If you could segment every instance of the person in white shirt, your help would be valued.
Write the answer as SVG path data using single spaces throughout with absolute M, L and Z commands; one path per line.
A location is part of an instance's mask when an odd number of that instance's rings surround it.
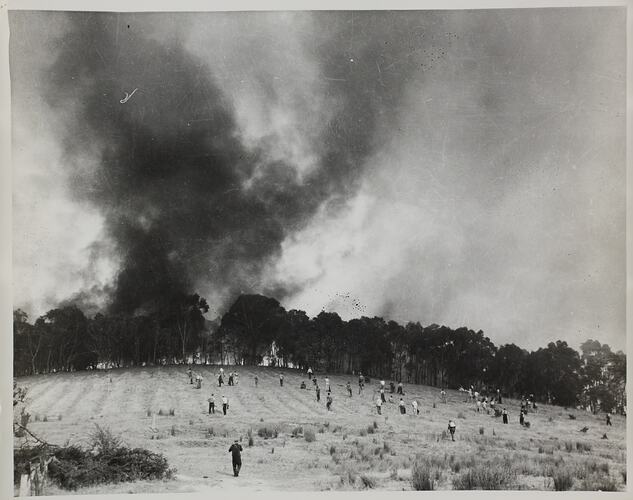
M 222 400 L 223 412 L 224 415 L 227 415 L 227 411 L 229 406 L 228 399 L 227 400 L 226 396 L 222 396 Z
M 381 398 L 377 398 L 376 403 L 377 412 L 379 415 L 381 414 L 382 400 Z
M 413 400 L 411 404 L 412 404 L 413 409 L 413 413 L 414 415 L 418 415 L 419 413 L 418 403 L 417 400 Z
M 456 425 L 454 421 L 453 420 L 449 420 L 448 427 L 448 429 L 451 435 L 452 441 L 456 441 L 454 440 L 454 436 L 456 429 Z

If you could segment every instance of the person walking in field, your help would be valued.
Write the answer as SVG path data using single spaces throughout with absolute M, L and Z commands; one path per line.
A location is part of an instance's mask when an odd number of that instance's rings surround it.
M 333 400 L 332 395 L 331 397 L 331 392 L 328 392 L 326 400 L 326 407 L 328 411 L 331 411 L 331 407 Z
M 380 416 L 382 414 L 381 412 L 382 404 L 382 400 L 381 398 L 377 398 L 376 400 L 376 404 L 377 412 Z
M 191 366 L 189 366 L 187 372 L 188 376 L 190 380 L 190 384 L 193 384 L 193 374 Z
M 233 386 L 234 384 L 234 376 L 233 372 L 230 372 L 228 378 L 228 386 Z
M 330 381 L 328 377 L 326 375 L 325 380 L 325 389 L 328 393 L 331 390 L 330 385 Z
M 612 426 L 611 417 L 610 413 L 607 413 L 606 416 L 606 425 L 608 426 Z
M 318 385 L 317 384 L 315 389 L 316 393 L 316 401 L 319 402 L 320 402 L 320 389 Z
M 228 450 L 232 455 L 232 464 L 234 476 L 238 477 L 242 465 L 241 458 L 241 453 L 243 450 L 242 446 L 239 443 L 237 438 Z
M 306 389 L 306 386 L 305 381 L 302 380 L 302 381 L 300 385 L 300 389 Z
M 386 401 L 384 388 L 381 388 L 380 391 L 380 397 L 383 403 L 387 402 Z
M 404 401 L 403 398 L 400 398 L 399 404 L 400 412 L 402 415 L 406 414 L 406 406 Z
M 313 379 L 312 378 L 312 376 L 313 372 L 311 367 L 309 367 L 307 371 L 307 375 L 309 380 Z
M 211 397 L 208 399 L 209 407 L 208 413 L 211 414 L 215 414 L 215 401 L 214 394 L 211 394 Z
M 221 387 L 223 383 L 223 377 L 222 372 L 218 377 L 218 386 Z
M 455 441 L 454 437 L 456 429 L 456 425 L 454 421 L 453 420 L 449 420 L 448 425 L 448 430 L 451 436 L 452 441 Z
M 476 401 L 476 409 L 478 413 L 480 412 L 481 408 L 481 402 L 478 398 Z
M 255 387 L 258 387 L 258 377 L 256 374 L 254 377 Z
M 352 390 L 350 382 L 349 381 L 346 384 L 346 388 L 349 396 L 351 399 L 352 395 Z
M 238 374 L 236 371 L 234 374 L 234 385 L 237 385 L 238 383 Z
M 280 386 L 283 387 L 283 382 L 284 378 L 283 374 L 280 374 L 279 377 Z
M 203 379 L 201 375 L 199 374 L 200 373 L 196 374 L 196 387 L 197 389 L 201 389 L 202 379 Z
M 502 412 L 503 425 L 504 424 L 508 424 L 508 413 L 505 407 Z
M 447 403 L 446 392 L 444 389 L 441 389 L 440 394 L 441 399 L 443 403 Z
M 498 404 L 502 404 L 502 397 L 500 391 L 500 389 L 497 389 L 497 394 L 496 399 L 497 397 L 497 402 Z
M 519 417 L 520 425 L 522 425 L 523 426 L 525 421 L 523 409 L 522 411 L 521 409 L 520 414 L 520 419 Z
M 222 396 L 222 401 L 223 413 L 226 417 L 227 413 L 227 411 L 229 407 L 228 398 L 227 400 L 226 396 Z
M 402 395 L 404 395 L 403 388 L 403 384 L 400 380 L 398 383 L 397 390 L 397 394 Z
M 365 379 L 361 372 L 360 374 L 359 372 L 358 387 L 359 385 L 359 395 L 361 394 L 364 387 L 364 381 Z
M 419 411 L 418 404 L 417 400 L 413 400 L 411 404 L 412 404 L 413 412 L 414 415 L 419 415 Z

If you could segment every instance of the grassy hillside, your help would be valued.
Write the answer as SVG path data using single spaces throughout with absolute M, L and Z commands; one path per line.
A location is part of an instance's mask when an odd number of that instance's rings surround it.
M 399 415 L 396 395 L 393 404 L 383 404 L 383 416 L 375 414 L 376 384 L 373 380 L 359 397 L 356 377 L 331 374 L 333 401 L 332 411 L 326 411 L 323 375 L 318 373 L 322 402 L 317 403 L 311 382 L 305 391 L 299 388 L 304 376 L 292 370 L 284 371 L 284 388 L 279 385 L 279 369 L 238 367 L 239 385 L 217 388 L 217 366 L 196 367 L 204 378 L 201 391 L 190 386 L 185 367 L 153 367 L 94 372 L 64 373 L 20 378 L 17 383 L 28 388 L 27 410 L 31 413 L 31 429 L 52 443 L 84 443 L 96 424 L 109 428 L 129 445 L 163 453 L 178 472 L 176 481 L 103 486 L 79 490 L 80 494 L 179 491 L 204 491 L 215 488 L 261 491 L 377 488 L 389 490 L 413 489 L 412 470 L 418 485 L 428 472 L 436 490 L 482 483 L 507 489 L 551 490 L 565 474 L 571 475 L 572 489 L 614 488 L 624 490 L 626 453 L 625 418 L 614 415 L 612 427 L 606 427 L 604 415 L 595 416 L 585 412 L 544 405 L 527 416 L 530 429 L 519 426 L 519 401 L 503 401 L 510 414 L 510 424 L 503 425 L 500 418 L 478 412 L 458 391 L 448 391 L 446 404 L 440 401 L 438 388 L 405 384 L 407 415 Z M 244 448 L 242 474 L 234 479 L 228 449 L 234 439 L 239 439 Z M 444 436 L 449 417 L 457 422 L 456 442 Z M 207 415 L 209 394 L 216 394 L 216 415 Z M 229 397 L 229 414 L 221 415 L 221 395 Z M 415 398 L 420 404 L 420 415 L 412 416 L 410 402 Z M 348 397 L 344 384 L 350 380 L 354 396 Z M 313 430 L 316 439 L 309 443 L 305 436 Z M 263 438 L 265 428 L 278 437 Z M 253 446 L 249 447 L 248 431 L 252 430 Z M 67 493 L 53 488 L 47 494 Z M 259 386 L 255 388 L 254 375 L 259 377 Z

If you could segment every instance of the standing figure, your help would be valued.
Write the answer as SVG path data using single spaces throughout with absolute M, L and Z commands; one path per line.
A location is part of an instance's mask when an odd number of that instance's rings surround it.
M 381 388 L 380 391 L 380 397 L 383 403 L 387 402 L 386 401 L 385 395 L 384 388 Z
M 504 424 L 508 424 L 508 413 L 505 407 L 502 412 L 503 425 Z
M 502 404 L 502 395 L 501 397 L 500 389 L 497 389 L 497 403 Z
M 313 372 L 311 367 L 309 367 L 307 371 L 307 375 L 310 380 L 312 379 L 312 376 Z
M 326 406 L 328 411 L 331 411 L 331 407 L 333 400 L 331 394 L 331 392 L 328 392 L 326 400 Z
M 455 441 L 454 437 L 456 429 L 456 425 L 454 421 L 453 420 L 449 420 L 448 425 L 448 430 L 451 436 L 452 441 Z
M 190 384 L 193 384 L 193 374 L 191 366 L 189 366 L 187 372 L 188 376 L 190 380 Z
M 443 403 L 447 403 L 446 392 L 443 388 L 440 393 L 441 399 Z
M 316 392 L 316 401 L 319 402 L 320 402 L 320 389 L 318 385 L 317 385 L 315 390 Z
M 196 387 L 197 389 L 201 389 L 202 379 L 203 379 L 201 375 L 199 374 L 200 373 L 196 374 Z
M 377 398 L 376 403 L 377 412 L 380 416 L 381 414 L 382 400 L 381 398 Z
M 241 458 L 241 453 L 243 450 L 242 446 L 239 444 L 237 438 L 228 450 L 232 455 L 232 465 L 235 478 L 238 476 L 242 465 Z
M 364 385 L 365 379 L 361 372 L 360 374 L 359 372 L 359 378 L 358 382 L 359 388 L 359 394 L 361 394 L 364 387 Z
M 280 386 L 283 387 L 283 374 L 280 374 L 279 377 Z
M 208 413 L 211 414 L 211 413 L 215 414 L 215 403 L 214 394 L 211 394 L 211 396 L 208 400 L 209 404 L 209 408 Z
M 227 411 L 229 407 L 228 398 L 227 400 L 226 396 L 222 396 L 222 400 L 223 412 L 224 415 L 227 415 Z
M 221 387 L 223 383 L 223 377 L 222 372 L 218 377 L 218 386 Z
M 412 404 L 413 410 L 413 414 L 415 415 L 419 415 L 419 411 L 418 404 L 417 400 L 413 400 L 411 404 Z
M 404 401 L 403 398 L 400 398 L 399 405 L 400 409 L 400 413 L 404 415 L 405 413 L 406 415 L 406 406 Z
M 228 386 L 233 386 L 234 384 L 234 376 L 233 372 L 230 372 L 228 378 Z
M 328 377 L 326 375 L 325 380 L 325 390 L 329 392 L 331 390 L 330 385 L 330 381 Z
M 522 409 L 520 412 L 520 425 L 522 425 L 523 427 L 525 420 L 524 416 L 524 412 Z
M 390 381 L 390 385 L 389 383 L 390 388 L 390 392 L 392 395 L 395 391 L 395 385 L 393 381 Z
M 403 390 L 403 385 L 401 381 L 398 382 L 397 390 L 397 394 L 402 395 L 404 395 Z
M 254 377 L 255 387 L 259 386 L 258 385 L 258 377 L 256 374 Z
M 352 390 L 350 382 L 349 381 L 346 383 L 346 387 L 349 397 L 352 397 Z
M 612 426 L 611 417 L 610 413 L 607 413 L 606 416 L 606 425 L 608 426 Z

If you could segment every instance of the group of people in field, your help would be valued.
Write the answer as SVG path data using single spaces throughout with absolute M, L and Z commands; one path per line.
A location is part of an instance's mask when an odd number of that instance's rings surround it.
M 508 424 L 508 410 L 502 406 L 503 399 L 499 389 L 491 395 L 481 394 L 472 386 L 468 390 L 460 388 L 461 392 L 467 393 L 467 402 L 474 403 L 477 412 L 493 413 L 497 417 L 501 417 L 503 424 Z M 383 405 L 396 403 L 393 395 L 400 396 L 397 405 L 401 415 L 407 415 L 407 404 L 404 399 L 405 395 L 403 382 L 399 381 L 395 384 L 392 380 L 387 387 L 386 380 L 380 380 L 375 401 L 377 415 L 383 415 Z M 523 426 L 530 426 L 525 420 L 528 411 L 536 412 L 538 408 L 534 394 L 527 396 L 522 396 L 520 402 L 519 424 Z M 307 390 L 309 383 L 314 390 L 317 402 L 321 403 L 321 387 L 311 367 L 306 370 L 308 385 L 305 380 L 301 380 L 300 389 Z M 233 474 L 238 477 L 241 466 L 241 453 L 242 449 L 237 440 L 228 450 L 232 454 Z M 332 412 L 333 398 L 330 378 L 326 375 L 323 379 L 323 386 L 326 393 L 326 409 Z M 194 373 L 190 366 L 187 371 L 190 384 L 194 384 L 197 389 L 201 389 L 202 377 L 199 373 Z M 208 400 L 208 415 L 216 414 L 216 396 L 212 393 Z M 358 379 L 358 395 L 363 393 L 367 380 L 363 374 L 359 372 Z M 455 441 L 456 425 L 454 420 L 450 418 L 447 429 L 452 441 Z M 228 386 L 238 385 L 238 373 L 232 370 L 228 375 Z M 229 408 L 229 401 L 225 394 L 220 397 L 223 415 L 227 415 Z M 413 415 L 420 415 L 420 404 L 414 398 L 410 403 Z M 217 375 L 218 387 L 223 387 L 225 374 L 221 366 Z M 345 392 L 348 398 L 354 397 L 350 380 L 345 383 Z M 441 402 L 446 403 L 447 399 L 446 391 L 441 389 L 439 395 Z M 279 372 L 279 386 L 284 388 L 284 374 Z M 259 377 L 255 374 L 253 379 L 256 388 L 259 383 Z M 606 419 L 606 425 L 611 425 L 611 416 L 608 412 Z

